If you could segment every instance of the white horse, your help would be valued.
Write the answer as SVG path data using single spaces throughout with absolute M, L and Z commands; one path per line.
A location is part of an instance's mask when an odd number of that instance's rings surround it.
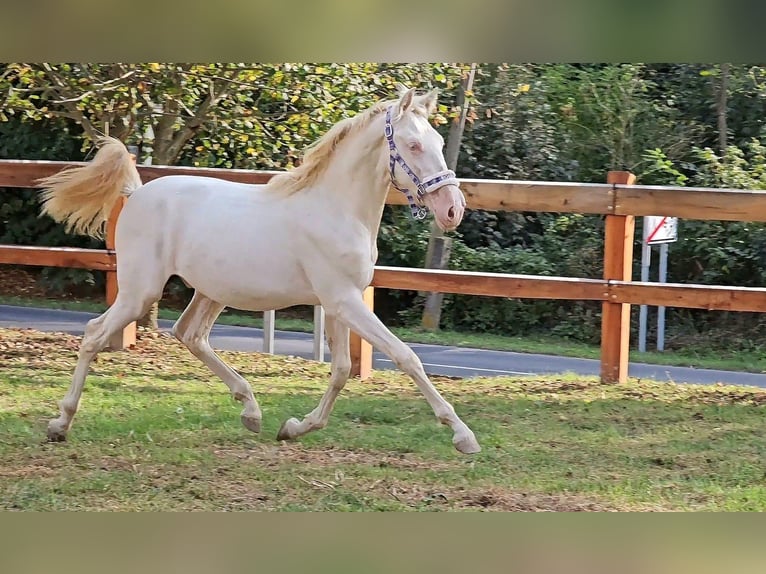
M 87 323 L 71 385 L 60 404 L 60 416 L 48 423 L 49 440 L 64 440 L 77 411 L 89 365 L 97 353 L 106 346 L 110 336 L 143 315 L 160 298 L 169 276 L 178 275 L 195 290 L 192 300 L 174 326 L 173 334 L 219 377 L 244 406 L 240 419 L 248 430 L 259 433 L 262 415 L 249 383 L 215 354 L 207 339 L 216 318 L 226 306 L 253 311 L 322 304 L 326 314 L 326 331 L 332 354 L 330 383 L 318 406 L 301 420 L 291 418 L 282 423 L 277 439 L 294 439 L 326 425 L 335 401 L 350 374 L 349 328 L 386 354 L 415 381 L 439 420 L 453 429 L 453 444 L 462 454 L 481 451 L 474 434 L 429 380 L 418 357 L 365 306 L 360 293 L 370 284 L 377 255 L 376 239 L 388 190 L 391 183 L 406 194 L 416 217 L 423 217 L 429 207 L 442 230 L 454 230 L 463 218 L 465 200 L 453 173 L 447 169 L 442 152 L 443 139 L 427 121 L 436 108 L 436 91 L 418 96 L 412 88 L 395 100 L 379 103 L 356 116 L 340 121 L 307 150 L 301 166 L 273 178 L 267 185 L 250 185 L 197 176 L 165 176 L 143 185 L 124 144 L 112 138 L 103 138 L 98 152 L 88 165 L 67 169 L 41 181 L 43 212 L 66 224 L 69 231 L 100 237 L 106 219 L 119 195 L 129 195 L 116 226 L 118 297 L 105 313 Z

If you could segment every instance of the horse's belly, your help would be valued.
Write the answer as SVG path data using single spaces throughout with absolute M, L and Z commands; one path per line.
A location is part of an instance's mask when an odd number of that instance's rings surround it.
M 317 300 L 309 283 L 296 263 L 285 261 L 278 262 L 272 261 L 264 262 L 233 257 L 227 261 L 218 259 L 217 264 L 209 265 L 199 264 L 182 266 L 176 271 L 191 286 L 212 299 L 227 306 L 254 311 L 277 309 L 302 304 L 316 304 Z

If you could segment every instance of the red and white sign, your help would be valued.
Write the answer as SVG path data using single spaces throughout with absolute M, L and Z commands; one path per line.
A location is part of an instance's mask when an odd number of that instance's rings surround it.
M 678 219 L 674 217 L 656 216 L 646 216 L 644 219 L 644 242 L 649 245 L 654 245 L 675 242 L 678 238 L 677 230 L 678 226 Z

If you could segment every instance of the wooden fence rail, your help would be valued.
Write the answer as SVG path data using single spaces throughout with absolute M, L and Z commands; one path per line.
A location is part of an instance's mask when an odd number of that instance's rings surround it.
M 604 275 L 601 279 L 539 276 L 383 267 L 376 267 L 373 279 L 363 296 L 367 305 L 372 309 L 374 287 L 498 297 L 602 301 L 601 378 L 607 382 L 624 382 L 627 377 L 630 305 L 638 304 L 718 310 L 766 312 L 766 289 L 688 284 L 657 284 L 632 281 L 632 256 L 635 216 L 664 215 L 688 219 L 766 222 L 766 191 L 759 191 L 634 185 L 634 176 L 626 172 L 609 172 L 606 184 L 480 180 L 465 179 L 460 182 L 470 209 L 595 214 L 605 216 Z M 0 263 L 89 268 L 107 272 L 107 299 L 110 304 L 116 295 L 116 255 L 111 240 L 121 205 L 117 205 L 107 224 L 107 250 L 0 245 Z M 0 160 L 0 187 L 34 188 L 36 180 L 74 164 L 65 162 Z M 265 183 L 278 172 L 158 166 L 138 166 L 143 182 L 170 174 L 202 175 L 246 183 Z M 372 363 L 372 348 L 352 332 L 352 360 L 354 373 L 363 378 L 369 375 Z M 128 345 L 135 336 L 134 324 L 112 344 L 117 348 Z M 393 190 L 386 199 L 389 204 L 406 205 L 403 195 Z M 321 332 L 319 327 L 315 332 L 315 355 L 322 353 Z M 320 309 L 314 314 L 318 328 L 324 320 Z M 273 311 L 265 317 L 273 333 Z

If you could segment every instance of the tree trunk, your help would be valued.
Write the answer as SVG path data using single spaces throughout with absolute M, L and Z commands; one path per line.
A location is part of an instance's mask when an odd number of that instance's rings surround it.
M 465 105 L 465 94 L 472 89 L 477 65 L 473 63 L 468 73 L 463 79 L 456 98 L 456 104 L 461 110 L 458 120 L 452 123 L 448 134 L 445 158 L 448 169 L 456 171 L 461 142 L 468 110 L 468 106 Z M 433 221 L 427 250 L 425 267 L 431 269 L 447 269 L 451 252 L 452 242 L 450 237 L 446 236 Z M 427 293 L 421 323 L 422 327 L 427 330 L 439 330 L 443 298 L 443 293 Z
M 718 134 L 719 148 L 722 158 L 726 153 L 728 136 L 727 119 L 727 105 L 729 85 L 730 69 L 730 64 L 724 63 L 720 67 L 720 79 L 716 103 L 717 111 Z

